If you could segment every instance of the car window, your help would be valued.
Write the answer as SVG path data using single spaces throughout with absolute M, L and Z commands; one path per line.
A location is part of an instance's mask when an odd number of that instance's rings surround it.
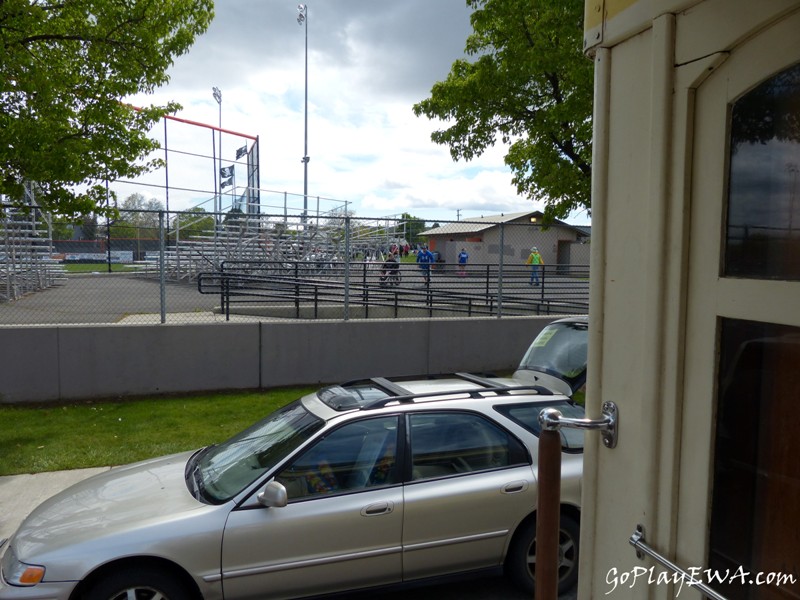
M 409 416 L 410 439 L 412 463 L 412 480 L 435 478 L 507 467 L 529 462 L 527 452 L 522 444 L 509 433 L 480 415 L 460 412 L 428 412 Z
M 285 486 L 290 501 L 394 484 L 399 481 L 396 460 L 398 416 L 387 416 L 348 423 L 332 431 L 278 474 L 275 479 Z
M 300 401 L 295 401 L 273 413 L 264 419 L 219 445 L 209 447 L 195 456 L 187 471 L 187 482 L 206 500 L 213 503 L 221 503 L 230 499 L 266 472 L 279 464 L 297 448 L 303 444 L 324 426 L 324 421 L 310 413 Z
M 330 386 L 322 389 L 317 392 L 317 397 L 323 402 L 331 408 L 338 411 L 345 411 L 350 410 L 368 405 L 373 402 L 384 399 L 389 397 L 389 393 L 384 389 L 372 383 L 353 383 L 345 386 L 341 385 Z
M 540 412 L 546 408 L 554 408 L 560 411 L 565 418 L 585 418 L 585 412 L 583 407 L 567 400 L 549 403 L 532 403 L 496 406 L 495 410 L 511 419 L 538 437 L 541 431 L 541 427 L 538 420 Z M 583 451 L 584 443 L 584 434 L 583 430 L 567 428 L 559 429 L 562 441 L 562 449 L 566 452 L 579 453 Z

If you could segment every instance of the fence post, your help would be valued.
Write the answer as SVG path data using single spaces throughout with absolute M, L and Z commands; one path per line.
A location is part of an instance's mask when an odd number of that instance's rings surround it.
M 107 258 L 107 272 L 112 273 L 111 246 L 111 221 L 108 211 L 106 214 L 106 234 L 107 252 L 106 250 Z M 105 182 L 106 190 L 106 209 L 109 210 L 110 206 L 110 195 L 108 178 Z M 52 238 L 52 231 L 51 233 L 51 240 Z
M 498 296 L 497 305 L 497 318 L 502 318 L 503 294 L 504 259 L 504 236 L 505 232 L 504 223 L 500 223 L 500 255 L 498 267 L 498 275 L 497 292 Z
M 539 438 L 538 449 L 538 493 L 536 523 L 536 549 L 535 596 L 536 600 L 556 600 L 558 591 L 560 510 L 561 441 L 559 430 L 542 428 Z
M 486 264 L 485 292 L 485 304 L 488 306 L 494 303 L 490 303 L 490 265 Z
M 175 278 L 178 283 L 181 279 L 181 254 L 179 250 L 180 232 L 180 220 L 179 215 L 176 215 L 175 224 L 175 240 L 174 247 L 176 263 L 176 276 Z M 191 279 L 191 273 L 187 273 L 187 280 L 190 281 Z M 169 219 L 169 212 L 168 217 Z
M 300 318 L 300 292 L 299 269 L 299 264 L 296 259 L 294 262 L 294 270 L 295 292 L 295 298 L 296 318 Z
M 228 303 L 230 301 L 229 290 L 226 291 L 225 282 L 225 271 L 226 261 L 223 260 L 220 264 L 219 268 L 220 276 L 220 303 L 222 308 L 224 309 L 226 305 L 226 298 Z
M 367 288 L 367 268 L 368 264 L 366 259 L 367 257 L 365 254 L 362 264 L 362 288 L 361 299 L 362 305 L 365 301 Z
M 344 319 L 345 321 L 349 320 L 350 278 L 350 262 L 351 258 L 350 239 L 350 217 L 345 215 L 345 263 L 344 286 Z
M 544 300 L 544 296 L 545 282 L 547 269 L 547 265 L 540 265 L 541 279 L 540 297 L 543 302 Z
M 228 277 L 223 277 L 222 284 L 223 282 L 223 305 L 225 310 L 225 314 L 226 322 L 230 320 L 230 281 Z
M 162 324 L 166 323 L 166 299 L 165 276 L 165 246 L 164 223 L 164 210 L 159 210 L 159 257 L 160 269 L 159 273 L 160 283 L 160 314 Z

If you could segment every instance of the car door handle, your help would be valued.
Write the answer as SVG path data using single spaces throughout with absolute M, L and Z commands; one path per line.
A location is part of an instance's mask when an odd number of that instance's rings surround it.
M 518 481 L 510 482 L 505 485 L 502 490 L 502 493 L 509 494 L 521 492 L 526 491 L 529 485 L 528 481 L 524 480 L 520 480 Z
M 388 502 L 381 502 L 369 505 L 361 509 L 361 516 L 373 516 L 391 513 L 393 510 L 394 506 L 392 502 L 386 501 Z

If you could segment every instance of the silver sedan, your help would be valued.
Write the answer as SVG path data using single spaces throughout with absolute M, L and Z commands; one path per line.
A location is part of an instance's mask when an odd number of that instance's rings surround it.
M 328 387 L 291 403 L 226 442 L 197 451 L 116 468 L 75 485 L 37 507 L 10 540 L 3 540 L 0 599 L 157 600 L 294 598 L 428 581 L 451 574 L 503 570 L 519 588 L 532 593 L 535 573 L 535 523 L 538 414 L 544 407 L 556 407 L 566 416 L 583 417 L 582 409 L 564 396 L 552 394 L 539 385 L 520 385 L 520 381 L 459 374 L 445 378 L 398 382 L 380 378 Z M 564 438 L 561 529 L 561 590 L 573 587 L 577 578 L 582 437 L 579 432 Z

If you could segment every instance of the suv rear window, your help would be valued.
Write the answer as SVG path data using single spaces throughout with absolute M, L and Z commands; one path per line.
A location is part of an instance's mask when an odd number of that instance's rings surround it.
M 542 431 L 538 418 L 541 411 L 546 408 L 554 408 L 560 411 L 563 416 L 569 418 L 585 418 L 585 412 L 583 407 L 567 400 L 548 403 L 543 402 L 494 406 L 495 410 L 518 424 L 538 437 Z M 584 430 L 561 428 L 562 450 L 569 453 L 582 453 L 584 446 Z
M 588 322 L 580 321 L 560 321 L 547 325 L 535 339 L 523 358 L 518 369 L 525 370 L 539 371 L 559 378 L 567 382 L 573 390 L 577 390 L 585 382 L 587 365 L 588 341 Z

